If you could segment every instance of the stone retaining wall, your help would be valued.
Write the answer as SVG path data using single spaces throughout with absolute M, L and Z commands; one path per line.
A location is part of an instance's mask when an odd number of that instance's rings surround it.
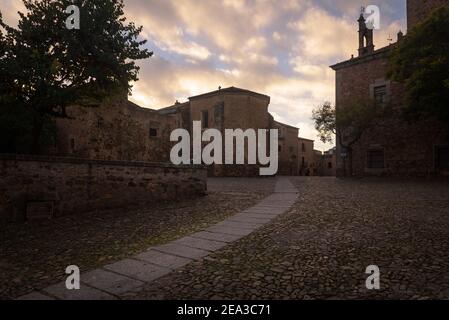
M 92 160 L 73 158 L 25 156 L 20 155 L 0 155 L 1 168 L 0 189 L 0 222 L 11 221 L 21 221 L 50 216 L 54 217 L 91 211 L 150 205 L 156 201 L 179 199 L 205 195 L 207 187 L 207 174 L 206 169 L 200 166 L 174 166 L 169 164 Z

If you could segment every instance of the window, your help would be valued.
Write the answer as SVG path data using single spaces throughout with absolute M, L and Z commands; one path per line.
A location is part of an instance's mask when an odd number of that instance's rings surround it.
M 332 162 L 328 162 L 328 169 L 332 169 L 333 167 Z
M 306 150 L 306 148 L 305 143 L 302 143 L 302 151 L 305 152 Z
M 436 153 L 437 167 L 437 168 L 444 169 L 449 169 L 449 146 L 447 147 L 437 147 Z
M 387 102 L 387 86 L 385 85 L 380 85 L 382 86 L 378 86 L 374 87 L 374 98 L 377 103 L 383 104 Z
M 384 151 L 382 150 L 369 150 L 367 154 L 367 167 L 370 169 L 384 169 L 385 167 L 385 162 Z
M 282 152 L 282 147 L 280 144 L 278 147 L 278 151 L 281 152 Z
M 305 159 L 306 158 L 302 157 L 301 162 L 301 166 L 304 167 L 305 167 Z
M 149 136 L 152 137 L 157 137 L 158 135 L 158 130 L 155 128 L 150 128 L 149 132 Z
M 209 128 L 209 114 L 207 110 L 206 111 L 202 111 L 202 120 L 203 128 Z

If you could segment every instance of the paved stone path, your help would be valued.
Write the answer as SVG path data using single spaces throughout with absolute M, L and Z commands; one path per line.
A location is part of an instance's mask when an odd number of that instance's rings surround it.
M 199 261 L 195 261 L 177 271 L 156 280 L 134 294 L 128 293 L 125 299 L 148 300 L 303 300 L 315 299 L 348 300 L 359 299 L 368 300 L 449 299 L 449 182 L 426 179 L 395 179 L 391 178 L 341 179 L 322 177 L 288 177 L 299 191 L 299 198 L 290 210 L 259 230 Z M 380 268 L 380 290 L 367 290 L 366 285 L 366 267 L 373 264 Z
M 57 284 L 21 297 L 20 300 L 52 300 L 56 299 L 73 300 L 113 300 L 125 296 L 127 292 L 135 291 L 147 284 L 180 268 L 196 260 L 201 259 L 233 242 L 238 240 L 250 234 L 290 209 L 298 198 L 298 191 L 286 176 L 277 178 L 274 193 L 264 199 L 258 204 L 204 230 L 161 246 L 152 247 L 147 251 L 132 257 L 86 273 L 81 274 L 81 290 L 67 290 L 64 281 Z

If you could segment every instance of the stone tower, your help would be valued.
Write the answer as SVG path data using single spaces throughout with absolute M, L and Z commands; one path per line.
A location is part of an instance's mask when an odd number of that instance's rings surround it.
M 358 20 L 359 24 L 359 48 L 358 50 L 359 56 L 363 56 L 374 52 L 373 33 L 373 28 L 369 28 L 368 29 L 367 24 L 362 12 Z
M 449 6 L 449 0 L 407 0 L 407 23 L 408 29 L 413 28 L 417 24 L 429 16 L 432 11 L 437 8 L 444 6 Z

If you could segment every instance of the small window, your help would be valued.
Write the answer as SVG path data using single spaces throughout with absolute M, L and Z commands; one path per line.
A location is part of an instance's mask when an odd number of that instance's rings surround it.
M 152 137 L 157 137 L 158 135 L 158 130 L 155 128 L 150 128 L 149 132 L 149 136 Z
M 332 169 L 333 167 L 332 162 L 328 162 L 328 169 Z
M 305 159 L 306 158 L 302 157 L 301 166 L 304 167 L 305 167 Z
M 278 147 L 278 151 L 281 152 L 282 152 L 282 146 L 279 145 Z
M 384 169 L 385 167 L 385 162 L 384 151 L 382 150 L 369 150 L 367 156 L 367 165 L 369 169 Z
M 207 110 L 206 111 L 202 111 L 202 120 L 203 128 L 209 128 L 209 114 Z
M 305 152 L 306 150 L 306 148 L 305 143 L 302 143 L 302 151 Z
M 447 147 L 439 147 L 437 148 L 436 157 L 437 163 L 437 167 L 441 169 L 449 169 L 449 146 Z
M 377 103 L 382 104 L 386 103 L 387 101 L 387 86 L 385 85 L 381 85 L 383 86 L 378 86 L 374 87 L 374 98 Z

